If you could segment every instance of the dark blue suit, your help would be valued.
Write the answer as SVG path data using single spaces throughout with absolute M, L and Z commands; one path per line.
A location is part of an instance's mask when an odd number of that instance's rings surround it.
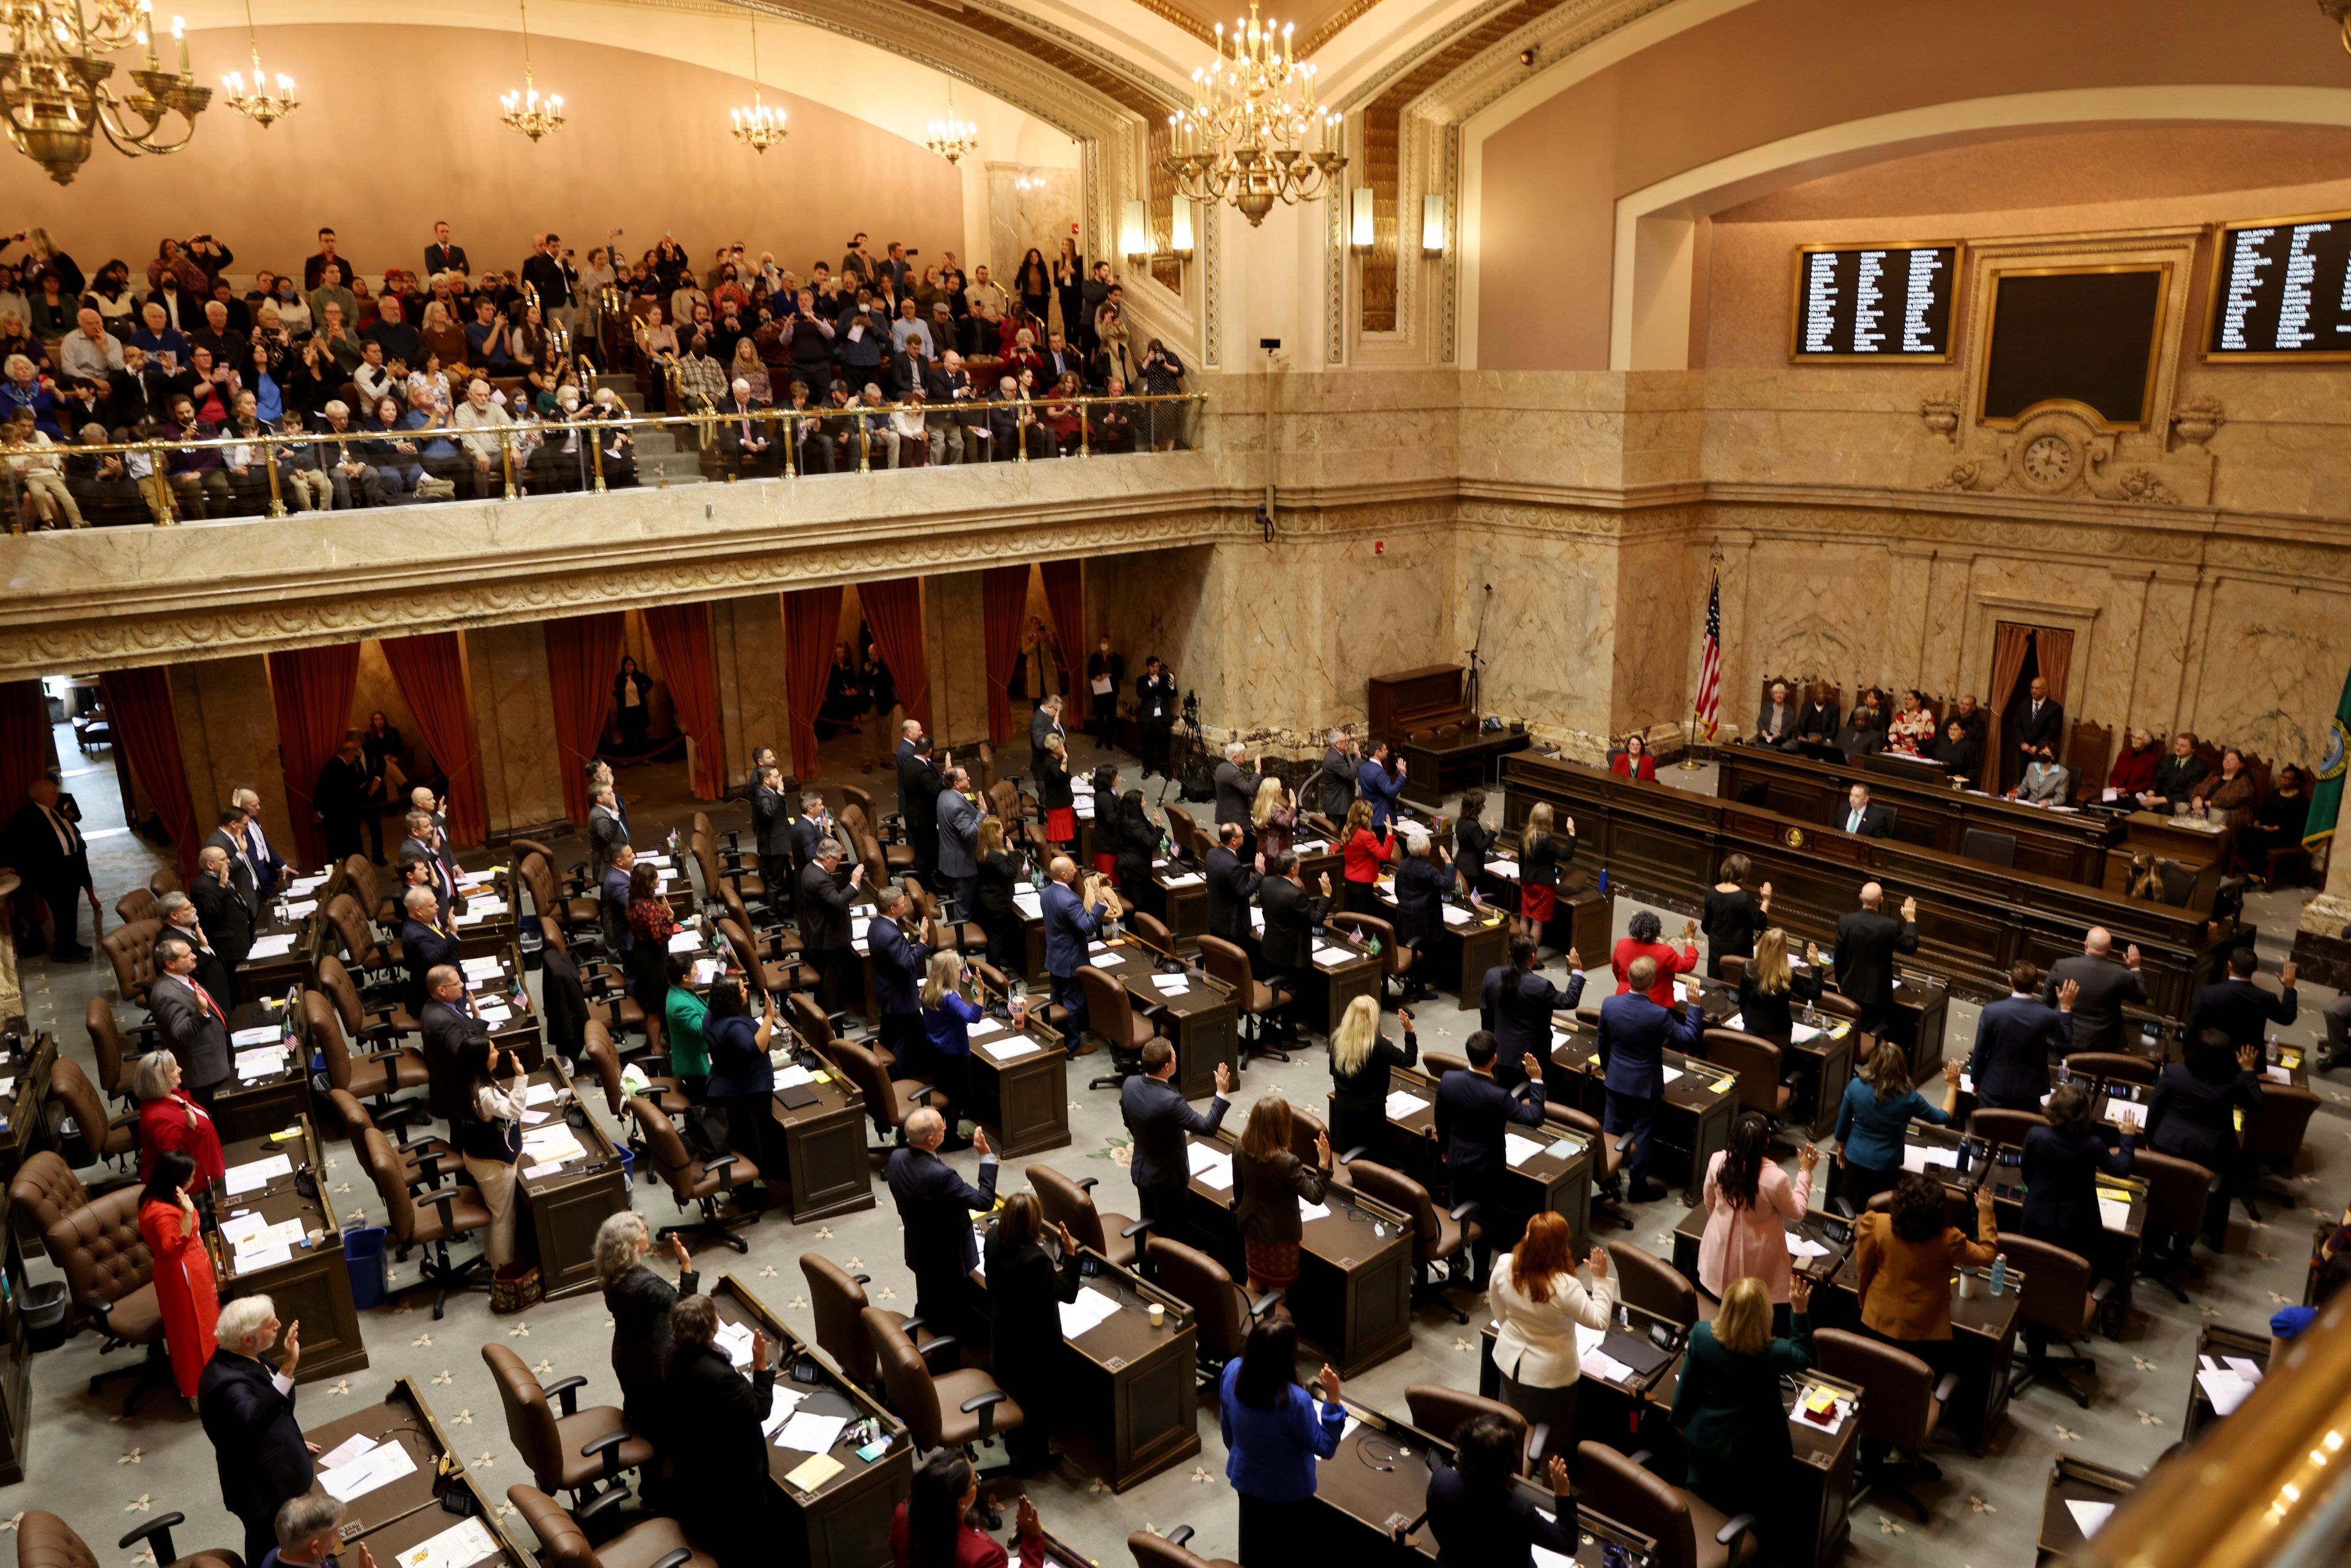
M 936 1332 L 957 1333 L 967 1276 L 979 1260 L 969 1214 L 994 1208 L 998 1166 L 992 1155 L 982 1159 L 977 1186 L 968 1184 L 935 1153 L 902 1146 L 890 1154 L 885 1176 L 900 1215 L 904 1239 L 904 1260 L 916 1277 L 916 1311 Z
M 408 973 L 407 1005 L 412 1016 L 421 1017 L 427 998 L 426 977 L 433 967 L 441 966 L 456 967 L 460 965 L 460 944 L 454 935 L 412 918 L 403 921 L 399 931 L 404 964 Z
M 1602 1061 L 1606 1094 L 1604 1128 L 1611 1134 L 1633 1133 L 1636 1141 L 1628 1170 L 1635 1183 L 1646 1181 L 1654 1123 L 1664 1086 L 1662 1054 L 1668 1047 L 1687 1054 L 1697 1051 L 1702 1029 L 1696 1015 L 1658 1006 L 1644 993 L 1629 992 L 1607 998 L 1601 1007 L 1596 1046 Z
M 1217 1130 L 1230 1104 L 1223 1095 L 1217 1095 L 1206 1113 L 1193 1110 L 1176 1084 L 1144 1075 L 1127 1077 L 1121 1088 L 1122 1118 L 1134 1137 L 1130 1172 L 1138 1193 L 1143 1217 L 1161 1223 L 1181 1213 L 1188 1180 L 1187 1134 L 1209 1135 Z
M 1402 783 L 1376 760 L 1366 758 L 1355 776 L 1361 798 L 1368 801 L 1371 806 L 1373 830 L 1378 833 L 1395 815 Z
M 276 1547 L 275 1515 L 283 1503 L 309 1490 L 315 1468 L 294 1408 L 295 1394 L 277 1390 L 270 1364 L 221 1348 L 203 1370 L 197 1401 L 202 1425 L 214 1449 L 223 1504 L 245 1524 L 247 1560 L 256 1563 Z
M 921 1016 L 920 986 L 932 949 L 918 942 L 909 942 L 897 920 L 876 915 L 868 923 L 867 933 L 882 1043 L 904 1067 L 918 1066 L 929 1052 Z
M 2031 998 L 2014 995 L 1987 1006 L 1981 1012 L 1976 1040 L 1967 1066 L 1980 1107 L 2037 1111 L 2049 1089 L 2049 1059 L 2053 1051 L 2071 1047 L 2074 1017 Z
M 633 948 L 633 935 L 628 920 L 631 872 L 613 866 L 607 868 L 601 882 L 600 912 L 608 952 L 616 956 Z M 648 998 L 639 998 L 641 1002 L 651 1004 Z
M 799 864 L 804 867 L 817 860 L 817 846 L 830 836 L 827 827 L 814 817 L 804 815 L 791 822 L 790 831 Z
M 2298 1013 L 2298 994 L 2291 986 L 2273 995 L 2249 978 L 2231 977 L 2200 988 L 2188 1021 L 2188 1039 L 2192 1043 L 2205 1029 L 2218 1029 L 2236 1046 L 2262 1044 L 2268 1023 L 2292 1024 Z
M 1046 946 L 1046 961 L 1052 1003 L 1068 1010 L 1068 1035 L 1081 1034 L 1086 1026 L 1087 1015 L 1083 991 L 1075 977 L 1077 969 L 1086 964 L 1090 941 L 1099 935 L 1108 904 L 1099 903 L 1090 910 L 1082 906 L 1079 894 L 1068 884 L 1050 881 L 1042 892 L 1040 903 Z
M 1473 1262 L 1482 1281 L 1493 1248 L 1515 1246 L 1520 1224 L 1508 1218 L 1494 1206 L 1493 1197 L 1507 1166 L 1505 1136 L 1509 1124 L 1540 1126 L 1542 1121 L 1543 1089 L 1540 1078 L 1527 1084 L 1524 1096 L 1518 1096 L 1497 1082 L 1472 1071 L 1458 1069 L 1445 1074 L 1438 1086 L 1435 1107 L 1435 1128 L 1437 1145 L 1448 1173 L 1451 1204 L 1478 1201 L 1482 1209 L 1476 1218 L 1484 1233 L 1474 1248 Z
M 1505 964 L 1489 969 L 1484 979 L 1480 1003 L 1481 1027 L 1497 1034 L 1499 1051 L 1494 1069 L 1495 1080 L 1508 1089 L 1525 1080 L 1520 1058 L 1531 1052 L 1541 1061 L 1549 1058 L 1552 1013 L 1573 1010 L 1579 1005 L 1586 979 L 1581 972 L 1573 974 L 1563 992 L 1541 975 Z

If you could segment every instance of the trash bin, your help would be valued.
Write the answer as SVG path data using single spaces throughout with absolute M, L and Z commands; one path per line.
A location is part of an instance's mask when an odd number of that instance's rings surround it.
M 624 1191 L 630 1189 L 634 1179 L 633 1176 L 634 1155 L 632 1151 L 623 1148 L 617 1151 L 622 1166 Z
M 68 1333 L 67 1285 L 60 1281 L 25 1285 L 19 1311 L 27 1331 L 29 1349 L 36 1353 L 54 1349 L 63 1343 Z
M 389 1290 L 385 1252 L 388 1232 L 384 1228 L 361 1226 L 343 1231 L 344 1250 L 355 1307 L 363 1311 L 382 1305 Z

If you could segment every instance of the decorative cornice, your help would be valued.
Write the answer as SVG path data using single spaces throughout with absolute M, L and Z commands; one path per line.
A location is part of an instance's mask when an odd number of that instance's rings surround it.
M 1348 0 L 1347 4 L 1298 42 L 1293 51 L 1296 58 L 1311 60 L 1317 51 L 1337 37 L 1345 28 L 1369 13 L 1381 0 Z M 1156 11 L 1157 5 L 1151 0 L 1141 0 Z

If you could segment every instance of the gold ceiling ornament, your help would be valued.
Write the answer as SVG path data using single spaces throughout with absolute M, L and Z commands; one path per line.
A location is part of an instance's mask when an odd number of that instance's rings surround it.
M 975 123 L 956 118 L 953 106 L 951 81 L 947 89 L 947 110 L 946 119 L 931 120 L 925 143 L 930 151 L 952 164 L 977 150 L 979 128 Z
M 124 155 L 167 155 L 188 145 L 195 118 L 210 102 L 213 89 L 195 86 L 189 66 L 183 19 L 173 16 L 171 31 L 179 47 L 177 72 L 162 69 L 155 45 L 152 0 L 0 0 L 0 26 L 6 52 L 0 52 L 0 107 L 9 141 L 62 185 L 71 183 L 101 135 Z M 128 72 L 135 90 L 119 96 L 106 85 L 116 67 L 105 56 L 135 45 L 143 50 L 144 65 Z M 172 114 L 185 125 L 176 139 L 166 140 L 162 132 Z
M 733 121 L 732 136 L 757 152 L 763 152 L 788 134 L 785 110 L 768 109 L 761 99 L 757 48 L 757 13 L 751 14 L 751 55 L 754 87 L 754 103 L 748 109 L 736 108 L 730 111 Z
M 542 98 L 536 89 L 530 59 L 526 0 L 517 0 L 526 70 L 525 89 L 505 93 L 501 99 L 503 123 L 536 142 L 561 128 L 565 122 L 562 96 L 556 94 Z
M 2346 53 L 2351 53 L 2351 0 L 2318 0 L 2318 7 L 2326 17 L 2337 26 L 2342 44 Z
M 1256 0 L 1251 1 L 1249 19 L 1234 23 L 1231 54 L 1226 53 L 1223 24 L 1217 25 L 1217 60 L 1193 72 L 1194 102 L 1190 110 L 1170 116 L 1174 151 L 1160 165 L 1176 183 L 1177 193 L 1195 202 L 1232 204 L 1256 226 L 1277 201 L 1288 204 L 1318 199 L 1336 187 L 1335 177 L 1348 162 L 1337 144 L 1342 118 L 1321 108 L 1313 93 L 1314 65 L 1300 63 L 1289 49 L 1294 25 L 1259 24 Z
M 251 91 L 246 90 L 242 75 L 233 72 L 223 78 L 228 108 L 266 128 L 295 112 L 299 104 L 293 96 L 295 81 L 281 72 L 275 77 L 275 92 L 270 90 L 271 83 L 261 65 L 250 2 L 246 2 L 248 40 L 254 77 Z

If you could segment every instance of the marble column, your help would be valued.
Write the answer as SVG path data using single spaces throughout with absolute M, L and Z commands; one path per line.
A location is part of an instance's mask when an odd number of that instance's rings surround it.
M 987 739 L 987 678 L 983 579 L 977 571 L 925 577 L 925 658 L 930 694 L 930 732 L 938 748 L 961 748 Z
M 2308 978 L 2341 989 L 2351 989 L 2351 854 L 2338 856 L 2331 854 L 2324 891 L 2303 906 L 2294 949 L 2294 960 Z
M 281 856 L 290 852 L 295 843 L 280 759 L 278 737 L 266 658 L 258 653 L 220 659 L 182 662 L 169 670 L 186 779 L 200 839 L 212 832 L 235 788 L 250 787 L 261 796 L 263 831 Z
M 773 593 L 713 601 L 708 609 L 726 748 L 726 772 L 730 790 L 747 788 L 752 753 L 762 745 L 772 748 L 789 773 L 790 750 L 788 725 L 788 677 L 780 600 Z
M 536 622 L 479 629 L 465 632 L 491 842 L 569 831 L 561 779 L 543 631 Z

